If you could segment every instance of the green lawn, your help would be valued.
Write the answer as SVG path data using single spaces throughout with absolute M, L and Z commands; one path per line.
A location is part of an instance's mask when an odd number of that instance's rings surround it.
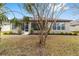
M 38 36 L 34 35 L 26 35 L 28 36 L 21 35 L 13 36 L 9 35 L 11 36 L 2 36 L 2 39 L 0 41 L 0 55 L 28 55 L 32 56 L 33 55 L 39 55 L 38 49 L 37 46 L 37 42 L 39 41 Z M 53 55 L 58 56 L 63 56 L 61 55 L 65 56 L 64 55 L 68 56 L 72 55 L 76 56 L 74 55 L 79 55 L 79 36 L 75 36 L 71 35 L 73 36 L 58 35 L 57 36 L 55 35 L 49 35 L 46 42 L 46 47 L 44 51 L 44 55 L 51 55 L 49 56 Z

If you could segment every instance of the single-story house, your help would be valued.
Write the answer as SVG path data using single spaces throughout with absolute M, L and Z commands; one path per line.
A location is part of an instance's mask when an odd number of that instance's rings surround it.
M 51 31 L 49 32 L 54 33 L 52 32 L 57 33 L 64 32 L 65 33 L 66 32 L 79 31 L 79 21 L 77 20 L 57 20 L 56 23 L 53 23 L 51 28 Z M 2 22 L 1 31 L 4 32 L 10 31 L 17 32 L 16 28 L 17 29 L 19 29 L 15 27 L 17 26 L 13 25 L 10 21 L 4 21 L 6 22 Z M 22 24 L 21 28 L 24 35 L 25 34 L 29 34 L 31 30 L 31 29 L 35 28 L 35 24 L 34 23 L 38 20 L 30 20 L 29 23 L 25 24 Z M 53 22 L 53 20 L 48 20 L 48 25 L 49 23 L 48 28 L 50 26 L 51 22 Z M 33 29 L 36 30 L 38 29 Z

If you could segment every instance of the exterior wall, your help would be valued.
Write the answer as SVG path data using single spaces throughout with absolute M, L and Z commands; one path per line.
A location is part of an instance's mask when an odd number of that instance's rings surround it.
M 71 32 L 70 27 L 70 22 L 65 22 L 65 32 Z
M 3 32 L 7 32 L 11 31 L 15 33 L 19 33 L 18 32 L 19 27 L 18 27 L 14 29 L 11 27 L 14 25 L 8 22 L 3 22 L 1 28 L 2 26 L 1 31 Z M 28 31 L 21 30 L 23 31 L 23 34 L 29 34 L 31 29 L 31 22 L 29 22 L 28 25 Z
M 18 32 L 19 27 L 15 28 L 17 29 L 12 29 L 12 25 L 13 26 L 11 23 L 7 22 L 3 22 L 1 27 L 2 27 L 1 31 L 3 32 L 7 32 L 11 31 L 15 33 L 19 33 Z M 31 29 L 31 22 L 29 22 L 28 27 L 28 31 L 21 30 L 23 31 L 23 34 L 29 34 Z
M 57 23 L 66 25 L 65 26 L 65 30 L 60 29 L 62 30 L 53 30 L 53 24 L 50 32 L 50 33 L 54 33 L 52 32 L 57 33 L 66 32 L 79 31 L 79 25 L 75 26 L 71 26 L 71 23 L 69 22 L 55 22 Z M 10 31 L 14 29 L 12 29 L 12 24 L 9 22 L 4 22 L 2 23 L 2 27 L 1 31 L 4 32 Z M 31 30 L 31 22 L 29 22 L 28 25 L 28 31 L 25 31 L 23 30 L 24 35 L 25 34 L 29 34 Z M 48 25 L 49 23 L 48 27 L 49 27 L 51 23 L 49 21 Z M 16 31 L 16 29 L 13 30 Z M 74 22 L 73 21 L 73 23 L 74 23 Z
M 58 33 L 65 32 L 63 33 L 71 32 L 70 28 L 71 30 L 70 26 L 70 22 L 57 22 L 55 23 L 64 24 L 65 25 L 65 29 L 64 30 L 60 29 L 62 30 L 53 30 L 53 23 L 50 31 L 50 33 Z M 49 27 L 50 27 L 51 23 L 49 21 L 48 26 Z M 36 30 L 33 32 L 36 33 L 40 31 Z M 29 26 L 30 28 L 31 30 L 31 26 Z M 31 23 L 31 22 L 30 21 L 30 23 Z
M 31 22 L 29 22 L 29 33 L 31 30 Z
M 3 22 L 1 28 L 2 26 L 1 30 L 2 32 L 6 32 L 11 30 L 11 24 L 8 22 Z
M 73 21 L 71 21 L 70 24 L 70 31 L 79 31 L 79 21 L 77 20 Z
M 79 26 L 70 26 L 70 31 L 79 31 Z
M 6 24 L 8 25 L 3 25 L 1 31 L 3 32 L 10 31 L 10 25 Z

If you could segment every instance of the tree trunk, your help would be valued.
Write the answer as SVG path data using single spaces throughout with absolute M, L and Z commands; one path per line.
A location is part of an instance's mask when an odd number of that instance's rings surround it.
M 43 41 L 43 37 L 44 36 L 40 35 L 39 46 L 39 55 L 42 56 L 44 55 L 43 51 L 44 45 Z
M 44 40 L 43 35 L 40 35 L 40 39 L 39 44 L 40 47 L 44 47 Z
M 45 55 L 44 48 L 45 50 L 45 43 L 43 31 L 41 31 L 39 38 L 40 38 L 39 43 L 39 55 L 41 56 Z

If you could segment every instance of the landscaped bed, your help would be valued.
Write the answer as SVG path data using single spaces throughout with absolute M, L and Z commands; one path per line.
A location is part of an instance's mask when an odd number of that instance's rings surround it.
M 37 46 L 37 44 L 39 40 L 38 35 L 3 35 L 2 37 L 1 35 L 0 46 L 0 55 L 39 55 L 38 49 L 39 49 Z M 51 55 L 49 56 L 54 55 L 64 55 L 68 56 L 73 55 L 79 55 L 79 36 L 73 36 L 69 35 L 71 36 L 66 35 L 68 36 L 64 35 L 49 35 L 46 42 L 46 46 L 44 51 L 44 55 Z

